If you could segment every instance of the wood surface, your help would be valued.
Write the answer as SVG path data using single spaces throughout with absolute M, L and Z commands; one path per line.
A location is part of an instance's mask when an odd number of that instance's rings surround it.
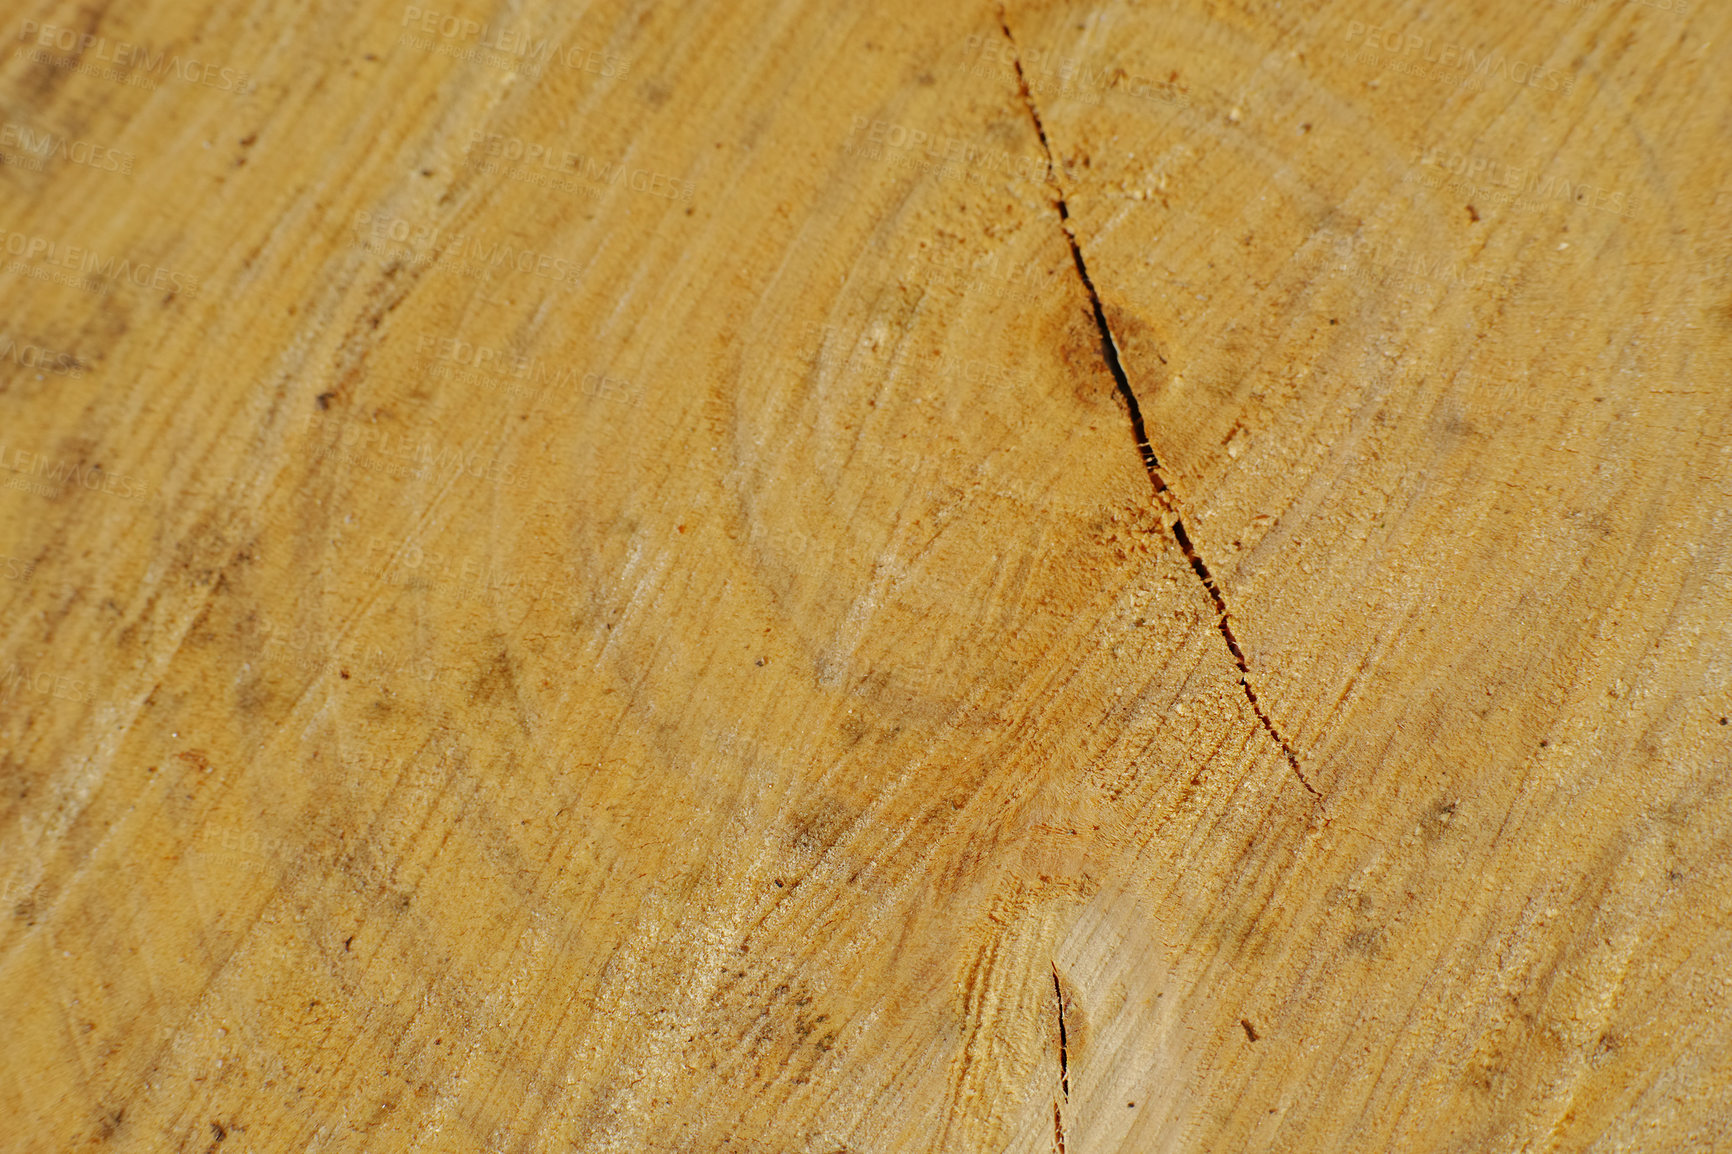
M 0 25 L 0 554 L 0 1150 L 59 1151 L 1457 1152 L 1732 1151 L 1732 9 L 1719 0 L 968 2 L 714 0 L 391 4 L 29 1 Z

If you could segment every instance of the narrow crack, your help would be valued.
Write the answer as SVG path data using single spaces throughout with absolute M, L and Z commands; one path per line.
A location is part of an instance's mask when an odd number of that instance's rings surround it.
M 1064 1002 L 1059 975 L 1053 962 L 1052 972 L 1059 1031 L 1059 1061 L 1061 1072 L 1061 1090 L 1066 1103 L 1069 1098 L 1068 1073 L 1068 1043 L 1064 1011 Z
M 1061 1092 L 1065 1105 L 1069 1100 L 1068 1067 L 1068 1042 L 1064 1011 L 1064 1000 L 1059 976 L 1055 962 L 1051 963 L 1059 1033 L 1059 1048 L 1058 1053 L 1061 1076 Z M 1058 1099 L 1053 1099 L 1054 1147 L 1056 1154 L 1065 1154 L 1065 1134 L 1060 1103 Z
M 1178 547 L 1214 603 L 1218 628 L 1240 672 L 1240 686 L 1263 729 L 1280 747 L 1297 779 L 1308 793 L 1321 801 L 1321 795 L 1304 776 L 1295 750 L 1277 729 L 1250 684 L 1248 664 L 1229 622 L 1228 607 L 1207 565 L 1194 546 L 1186 530 L 1174 494 L 1162 476 L 1160 464 L 1152 448 L 1138 401 L 1131 387 L 1099 294 L 1086 267 L 1044 124 L 1032 97 L 1021 62 L 1020 48 L 1010 28 L 1003 2 L 999 0 L 997 11 L 999 24 L 1010 46 L 1020 94 L 1042 146 L 1060 220 L 1078 275 L 1087 293 L 1099 334 L 1103 357 L 1115 381 L 1117 391 L 1128 412 L 1135 440 L 1158 505 L 1170 518 L 1167 526 Z

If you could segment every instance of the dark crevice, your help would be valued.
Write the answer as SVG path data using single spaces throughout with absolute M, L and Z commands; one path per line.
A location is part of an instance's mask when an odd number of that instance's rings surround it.
M 1068 1074 L 1068 1040 L 1065 1021 L 1063 992 L 1055 962 L 1051 964 L 1059 1033 L 1059 1044 L 1058 1053 L 1061 1076 L 1060 1088 L 1064 1102 L 1068 1105 L 1069 1097 Z M 1065 1136 L 1060 1102 L 1056 1098 L 1053 1102 L 1054 1136 L 1054 1147 L 1057 1154 L 1065 1154 Z
M 1068 1043 L 1064 1013 L 1064 1003 L 1059 976 L 1054 963 L 1053 968 L 1053 982 L 1057 1009 L 1059 1036 L 1059 1061 L 1061 1072 L 1061 1089 L 1064 1099 L 1068 1102 L 1069 1095 L 1068 1084 Z
M 1099 335 L 1102 354 L 1129 416 L 1136 443 L 1159 506 L 1169 515 L 1168 527 L 1176 544 L 1214 603 L 1218 627 L 1241 675 L 1239 684 L 1263 729 L 1278 744 L 1300 784 L 1315 798 L 1322 798 L 1302 772 L 1297 754 L 1266 714 L 1250 683 L 1248 663 L 1230 625 L 1228 609 L 1209 568 L 1192 543 L 1173 495 L 1162 474 L 1160 464 L 1153 450 L 1139 404 L 1129 382 L 1099 294 L 1088 271 L 1072 222 L 1050 143 L 1022 67 L 1019 49 L 1001 0 L 997 9 L 999 24 L 1009 44 L 1021 97 L 1044 151 L 1062 230 L 1068 243 L 1074 265 L 1087 294 Z

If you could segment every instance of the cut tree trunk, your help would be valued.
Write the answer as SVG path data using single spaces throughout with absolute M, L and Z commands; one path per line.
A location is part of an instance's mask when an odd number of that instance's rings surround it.
M 1732 8 L 1703 2 L 1493 3 L 661 3 L 351 6 L 145 0 L 122 8 L 16 7 L 5 30 L 0 367 L 0 1147 L 7 1150 L 1012 1152 L 1732 1150 L 1732 1141 L 1732 138 Z

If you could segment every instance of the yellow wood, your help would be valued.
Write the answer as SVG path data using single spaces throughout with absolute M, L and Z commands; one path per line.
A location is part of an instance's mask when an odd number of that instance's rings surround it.
M 1732 1149 L 1732 727 L 1732 139 L 1732 9 L 1691 0 L 1543 4 L 879 3 L 141 4 L 13 9 L 3 36 L 0 313 L 0 1150 L 212 1151 L 1699 1151 Z

